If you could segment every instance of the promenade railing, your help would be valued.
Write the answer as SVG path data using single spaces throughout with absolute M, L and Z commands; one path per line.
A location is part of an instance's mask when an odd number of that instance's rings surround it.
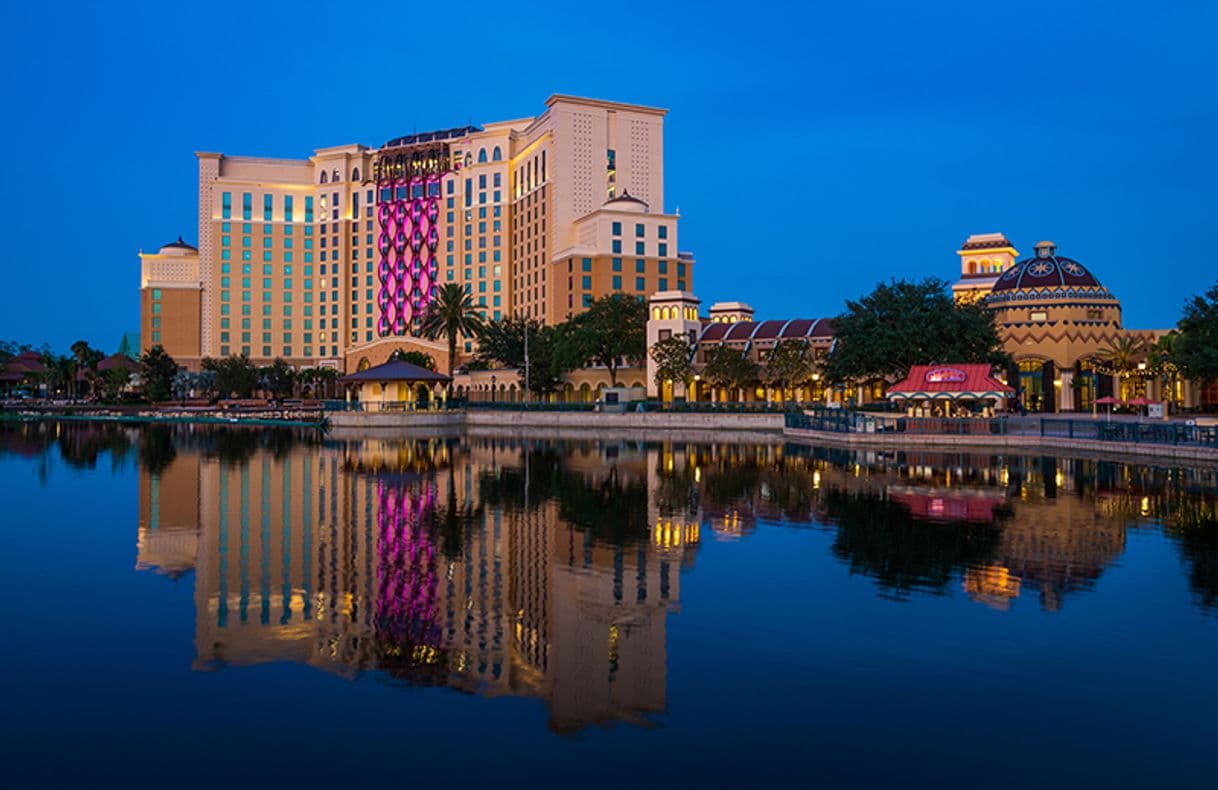
M 788 428 L 838 433 L 890 433 L 971 436 L 1031 436 L 1099 441 L 1103 442 L 1192 446 L 1218 448 L 1218 426 L 1189 424 L 1180 422 L 1118 421 L 1045 417 L 1035 418 L 945 418 L 881 417 L 853 411 L 829 409 L 811 409 L 807 411 L 786 413 L 785 423 Z

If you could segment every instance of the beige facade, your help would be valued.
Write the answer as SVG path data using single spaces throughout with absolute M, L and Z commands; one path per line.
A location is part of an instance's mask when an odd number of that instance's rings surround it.
M 161 345 L 170 356 L 186 367 L 197 368 L 202 355 L 200 343 L 202 327 L 202 288 L 198 250 L 180 239 L 162 247 L 155 253 L 141 253 L 140 312 L 140 335 L 143 345 L 141 352 L 154 345 Z
M 487 321 L 518 314 L 554 324 L 582 310 L 590 300 L 614 292 L 644 297 L 655 290 L 692 288 L 694 260 L 678 250 L 677 215 L 663 212 L 663 109 L 555 94 L 540 116 L 395 138 L 379 148 L 351 145 L 319 149 L 308 159 L 274 159 L 198 152 L 199 242 L 193 270 L 174 270 L 160 286 L 197 294 L 197 317 L 177 298 L 162 301 L 160 321 L 175 328 L 154 327 L 151 299 L 141 301 L 144 347 L 154 345 L 153 331 L 180 350 L 183 362 L 194 368 L 200 358 L 244 354 L 260 365 L 280 357 L 297 366 L 329 366 L 348 371 L 386 339 L 402 341 L 414 335 L 418 309 L 402 311 L 402 303 L 426 304 L 429 295 L 405 292 L 452 282 L 463 285 Z M 386 209 L 424 200 L 436 214 L 410 226 L 422 235 L 407 239 L 389 238 Z M 415 276 L 404 279 L 392 269 L 394 248 L 406 248 Z M 165 250 L 142 257 L 146 283 L 150 272 L 168 269 L 159 257 L 178 255 Z M 412 190 L 400 176 L 427 173 L 427 195 Z M 473 352 L 473 338 L 463 338 L 459 352 Z

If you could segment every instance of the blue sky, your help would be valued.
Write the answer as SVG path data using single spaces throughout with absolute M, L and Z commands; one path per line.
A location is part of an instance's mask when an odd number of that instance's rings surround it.
M 289 3 L 8 4 L 0 14 L 7 36 L 0 57 L 9 206 L 0 218 L 9 309 L 0 313 L 0 338 L 65 347 L 81 336 L 110 351 L 124 330 L 137 328 L 138 250 L 197 235 L 195 150 L 302 158 L 318 147 L 355 142 L 375 145 L 402 133 L 539 114 L 548 94 L 562 92 L 666 107 L 666 208 L 681 210 L 680 246 L 696 254 L 695 287 L 702 300 L 742 299 L 764 317 L 829 316 L 885 278 L 957 274 L 956 249 L 969 233 L 1003 231 L 1024 254 L 1042 237 L 1085 264 L 1124 302 L 1126 326 L 1148 328 L 1173 325 L 1186 296 L 1214 284 L 1218 271 L 1213 235 L 1218 215 L 1218 3 L 894 2 L 555 4 L 505 19 L 498 4 L 424 5 L 362 2 L 335 18 L 336 4 Z

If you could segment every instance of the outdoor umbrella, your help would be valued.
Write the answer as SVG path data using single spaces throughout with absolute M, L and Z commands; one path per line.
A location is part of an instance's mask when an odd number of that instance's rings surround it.
M 1112 405 L 1120 405 L 1124 402 L 1118 398 L 1110 396 L 1106 396 L 1095 400 L 1094 403 L 1097 405 L 1108 405 L 1107 415 L 1109 420 L 1111 419 Z
M 1158 402 L 1154 400 L 1143 396 L 1132 399 L 1126 402 L 1128 405 L 1132 405 L 1140 407 L 1144 407 Z

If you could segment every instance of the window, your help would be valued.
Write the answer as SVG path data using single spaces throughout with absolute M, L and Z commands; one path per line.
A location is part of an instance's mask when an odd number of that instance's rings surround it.
M 621 254 L 622 248 L 622 243 L 620 239 L 614 239 L 612 242 L 612 252 L 615 254 Z
M 481 148 L 478 153 L 478 157 L 477 159 L 478 163 L 487 163 L 487 153 L 485 148 Z
M 645 255 L 645 242 L 639 241 L 636 242 L 635 253 L 637 255 Z
M 635 235 L 640 238 L 645 236 L 645 225 L 641 223 L 637 223 L 635 229 Z
M 612 286 L 613 290 L 618 291 L 622 290 L 622 280 L 621 276 L 616 275 L 612 277 Z
M 586 258 L 582 258 L 582 271 L 587 272 L 592 272 L 592 258 Z
M 621 236 L 622 229 L 621 222 L 616 221 L 612 223 L 612 235 L 617 236 Z
M 639 258 L 636 262 L 636 273 L 642 274 L 645 273 L 646 267 L 645 260 Z
M 591 276 L 582 276 L 582 286 L 583 290 L 590 290 L 592 286 L 592 280 Z
M 1032 311 L 1030 317 L 1030 321 L 1035 322 L 1043 322 L 1047 321 L 1047 312 L 1043 311 Z
M 327 172 L 323 170 L 320 175 L 320 184 L 324 184 L 328 183 L 328 176 Z
M 639 291 L 646 291 L 646 283 L 644 277 L 637 277 L 635 284 L 635 289 Z
M 659 239 L 668 239 L 668 227 L 665 225 L 659 225 L 657 229 Z
M 231 208 L 232 196 L 231 192 L 223 192 L 222 197 L 222 218 L 227 219 L 231 218 Z

